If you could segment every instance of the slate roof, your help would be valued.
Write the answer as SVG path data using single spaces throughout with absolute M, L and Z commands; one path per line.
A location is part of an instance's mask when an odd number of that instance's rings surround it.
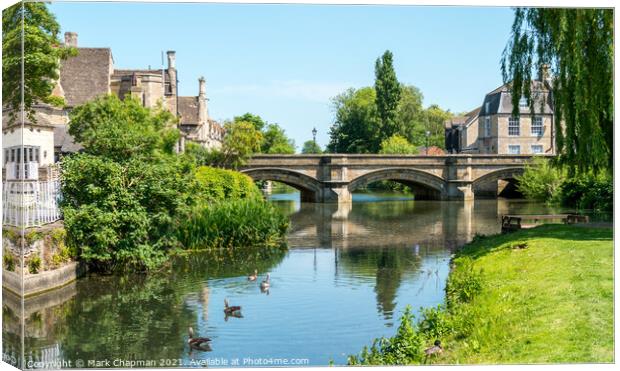
M 512 104 L 512 95 L 510 90 L 508 84 L 504 84 L 486 95 L 479 113 L 480 116 L 485 116 L 497 114 L 512 114 L 513 105 Z M 551 96 L 544 83 L 537 81 L 533 81 L 531 88 L 534 101 L 534 112 L 538 114 L 544 113 L 547 114 L 553 114 L 553 110 Z M 527 107 L 520 107 L 519 110 L 520 114 L 527 115 L 531 114 L 531 110 L 529 106 Z M 541 111 L 541 105 L 544 101 L 543 111 Z
M 177 108 L 180 118 L 180 125 L 199 125 L 199 113 L 198 106 L 199 104 L 198 97 L 194 96 L 179 96 L 177 102 Z
M 67 105 L 73 107 L 84 103 L 98 96 L 109 92 L 110 80 L 110 72 L 112 60 L 111 48 L 78 48 L 78 55 L 62 61 L 60 72 L 60 83 L 64 92 Z
M 75 142 L 74 138 L 68 133 L 68 125 L 54 125 L 54 148 L 60 148 L 60 152 L 65 153 L 70 153 L 77 152 L 83 149 L 83 146 Z

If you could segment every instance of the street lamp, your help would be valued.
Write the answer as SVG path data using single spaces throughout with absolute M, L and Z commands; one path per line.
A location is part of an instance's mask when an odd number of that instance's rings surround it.
M 430 131 L 427 130 L 425 133 L 426 135 L 426 155 L 428 155 L 428 151 L 429 141 Z
M 316 136 L 317 132 L 316 128 L 313 128 L 312 132 L 313 136 L 313 140 L 315 145 L 316 145 Z

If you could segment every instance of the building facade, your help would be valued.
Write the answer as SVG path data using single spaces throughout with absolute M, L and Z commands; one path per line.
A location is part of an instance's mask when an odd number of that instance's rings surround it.
M 463 117 L 454 118 L 446 122 L 446 147 L 450 153 L 510 154 L 555 154 L 554 116 L 552 95 L 548 78 L 531 82 L 533 106 L 533 112 L 529 102 L 523 96 L 519 101 L 518 114 L 513 114 L 512 93 L 508 84 L 504 84 L 486 95 L 481 106 Z

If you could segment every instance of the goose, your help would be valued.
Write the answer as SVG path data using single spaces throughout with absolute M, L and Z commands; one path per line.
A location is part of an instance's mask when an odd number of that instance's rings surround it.
M 257 270 L 255 269 L 253 274 L 248 276 L 248 280 L 251 281 L 256 281 L 257 277 Z
M 211 339 L 206 337 L 194 337 L 194 332 L 192 327 L 189 327 L 188 332 L 189 336 L 188 341 L 188 343 L 190 347 L 199 348 L 203 345 L 209 345 L 205 343 L 207 343 L 211 341 Z
M 239 306 L 230 306 L 227 298 L 224 300 L 225 306 L 224 311 L 227 317 L 228 316 L 241 317 L 241 307 Z
M 260 285 L 261 290 L 267 290 L 270 286 L 270 274 L 268 273 L 267 272 L 266 279 L 261 282 Z
M 440 340 L 436 340 L 434 343 L 434 346 L 428 348 L 424 351 L 427 357 L 430 356 L 434 355 L 438 355 L 442 353 L 443 351 Z

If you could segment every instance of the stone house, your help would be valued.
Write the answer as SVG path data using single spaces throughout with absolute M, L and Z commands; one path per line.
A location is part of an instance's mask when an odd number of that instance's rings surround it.
M 225 131 L 220 124 L 209 118 L 206 102 L 206 89 L 204 77 L 199 79 L 198 96 L 178 97 L 178 84 L 175 51 L 167 51 L 168 67 L 157 70 L 147 69 L 115 69 L 111 48 L 79 47 L 77 33 L 65 32 L 65 44 L 77 48 L 78 55 L 61 62 L 58 80 L 52 94 L 64 98 L 66 104 L 63 109 L 44 104 L 34 105 L 36 123 L 25 120 L 26 125 L 22 134 L 21 119 L 9 125 L 7 108 L 3 107 L 3 166 L 11 160 L 11 153 L 17 153 L 17 147 L 33 148 L 33 159 L 42 166 L 56 162 L 61 154 L 79 151 L 81 147 L 68 132 L 69 113 L 73 108 L 101 95 L 113 93 L 122 99 L 131 96 L 138 98 L 145 107 L 153 108 L 160 104 L 179 118 L 179 128 L 183 134 L 177 150 L 183 151 L 185 140 L 194 141 L 208 148 L 220 148 Z M 16 154 L 12 159 L 18 159 Z M 34 156 L 36 152 L 39 157 Z
M 461 117 L 457 117 L 446 121 L 446 147 L 450 153 L 509 154 L 555 154 L 555 133 L 553 102 L 549 78 L 544 78 L 530 82 L 534 107 L 533 115 L 529 102 L 522 97 L 519 104 L 519 112 L 518 116 L 513 115 L 512 95 L 509 84 L 505 84 L 486 94 L 482 106 Z

